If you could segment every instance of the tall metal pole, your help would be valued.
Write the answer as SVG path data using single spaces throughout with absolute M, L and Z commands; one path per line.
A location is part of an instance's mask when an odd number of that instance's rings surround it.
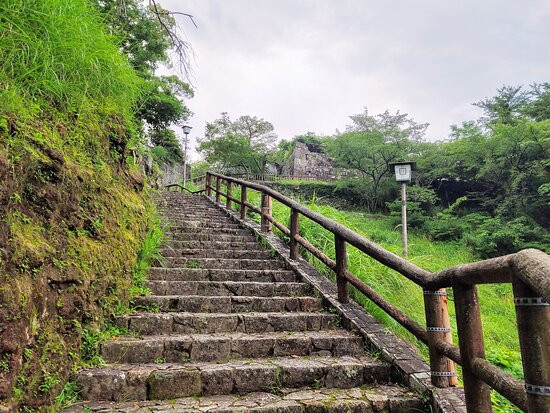
M 187 173 L 187 161 L 188 141 L 188 133 L 185 133 L 184 147 L 183 172 L 183 186 L 186 187 Z
M 408 253 L 407 230 L 407 209 L 406 204 L 407 206 L 406 193 L 406 184 L 404 181 L 401 186 L 402 209 L 402 237 L 403 253 L 403 257 L 407 257 Z

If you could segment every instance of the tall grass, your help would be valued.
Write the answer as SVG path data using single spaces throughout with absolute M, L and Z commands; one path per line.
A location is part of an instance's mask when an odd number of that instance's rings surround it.
M 119 51 L 115 39 L 108 34 L 99 14 L 87 0 L 1 0 L 0 5 L 0 111 L 23 113 L 51 105 L 61 110 L 77 114 L 89 105 L 100 105 L 102 110 L 124 116 L 129 113 L 139 92 L 140 79 Z

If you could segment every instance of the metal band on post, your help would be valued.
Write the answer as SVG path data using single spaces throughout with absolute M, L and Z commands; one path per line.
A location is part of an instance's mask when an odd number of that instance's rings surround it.
M 550 305 L 550 304 L 544 301 L 543 297 L 517 297 L 513 299 L 516 306 L 546 306 Z
M 442 371 L 431 371 L 430 374 L 434 377 L 455 377 L 457 376 L 456 372 Z
M 526 393 L 543 396 L 550 397 L 550 386 L 543 386 L 533 385 L 526 383 L 525 382 L 525 387 Z
M 443 327 L 426 327 L 426 330 L 429 332 L 442 332 L 449 333 L 451 332 L 451 328 Z

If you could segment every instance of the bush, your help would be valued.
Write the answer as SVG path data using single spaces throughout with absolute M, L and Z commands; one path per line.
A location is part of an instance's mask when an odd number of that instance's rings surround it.
M 469 231 L 465 234 L 464 238 L 467 244 L 477 252 L 480 256 L 484 258 L 513 253 L 526 248 L 536 248 L 548 251 L 550 243 L 550 238 L 545 230 L 539 226 L 532 220 L 526 217 L 522 217 L 506 222 L 498 218 L 488 217 L 481 219 L 479 214 L 471 214 L 463 218 L 469 226 Z

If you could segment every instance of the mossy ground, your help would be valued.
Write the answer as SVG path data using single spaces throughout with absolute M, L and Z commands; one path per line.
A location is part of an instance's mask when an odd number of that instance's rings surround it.
M 73 367 L 79 363 L 82 327 L 93 330 L 102 328 L 112 313 L 127 306 L 138 257 L 146 233 L 153 224 L 155 214 L 150 192 L 143 183 L 138 167 L 134 165 L 124 144 L 129 140 L 124 124 L 114 119 L 82 118 L 77 122 L 61 117 L 39 121 L 22 120 L 10 115 L 0 118 L 0 293 L 0 400 L 6 405 L 18 405 L 22 411 L 29 411 L 51 403 L 63 387 Z

